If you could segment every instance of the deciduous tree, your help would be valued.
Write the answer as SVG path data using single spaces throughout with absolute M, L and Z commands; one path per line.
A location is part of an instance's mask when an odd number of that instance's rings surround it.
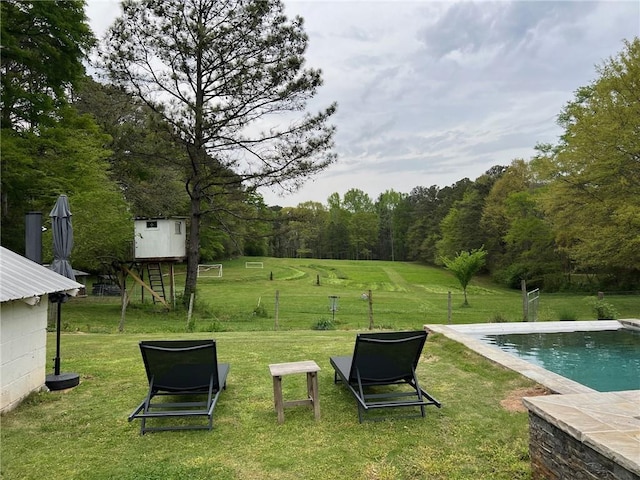
M 458 280 L 463 288 L 464 298 L 464 305 L 468 305 L 467 292 L 467 286 L 473 277 L 484 265 L 487 252 L 482 247 L 469 251 L 461 251 L 453 258 L 443 257 L 442 261 L 446 268 L 450 270 Z
M 545 212 L 552 221 L 557 244 L 582 271 L 609 272 L 621 277 L 628 276 L 637 282 L 640 276 L 640 38 L 629 41 L 625 41 L 623 51 L 607 61 L 597 70 L 599 77 L 588 86 L 578 89 L 574 99 L 567 104 L 559 118 L 559 125 L 565 130 L 559 145 L 543 147 L 535 165 L 548 183 L 544 197 Z
M 95 41 L 84 12 L 85 1 L 69 0 L 65 1 L 13 0 L 4 0 L 0 2 L 1 32 L 0 78 L 2 117 L 2 128 L 21 130 L 36 128 L 40 125 L 55 123 L 57 110 L 66 103 L 69 88 L 76 85 L 84 73 L 83 60 Z
M 58 111 L 59 121 L 53 126 L 41 127 L 39 132 L 13 132 L 7 129 L 2 129 L 3 194 L 10 205 L 7 215 L 3 215 L 2 244 L 16 251 L 21 252 L 24 236 L 24 214 L 28 211 L 41 211 L 44 225 L 49 221 L 48 216 L 58 196 L 63 193 L 68 195 L 73 216 L 75 244 L 72 254 L 72 264 L 79 269 L 96 270 L 101 267 L 101 257 L 126 258 L 133 239 L 133 224 L 129 210 L 117 185 L 108 176 L 109 165 L 106 160 L 110 153 L 102 147 L 109 139 L 88 115 L 81 116 L 70 106 Z M 43 257 L 47 262 L 50 257 L 51 241 L 50 229 L 43 236 Z

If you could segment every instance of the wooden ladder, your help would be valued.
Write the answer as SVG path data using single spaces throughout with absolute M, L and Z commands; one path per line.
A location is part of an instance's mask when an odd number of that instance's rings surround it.
M 149 286 L 158 296 L 164 300 L 166 305 L 166 299 L 165 290 L 162 272 L 160 263 L 147 263 L 147 271 Z M 154 305 L 159 300 L 153 295 L 153 301 Z

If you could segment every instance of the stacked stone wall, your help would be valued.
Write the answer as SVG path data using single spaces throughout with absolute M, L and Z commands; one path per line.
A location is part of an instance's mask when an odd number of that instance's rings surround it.
M 530 411 L 529 415 L 530 433 L 530 454 L 533 480 L 640 480 L 639 476 L 616 463 L 552 424 Z

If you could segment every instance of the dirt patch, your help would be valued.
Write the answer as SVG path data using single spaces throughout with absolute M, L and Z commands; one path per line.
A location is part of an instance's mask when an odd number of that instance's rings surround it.
M 517 389 L 510 392 L 507 397 L 500 402 L 502 407 L 508 411 L 513 412 L 525 412 L 526 409 L 522 402 L 522 397 L 530 397 L 546 395 L 550 394 L 552 392 L 541 386 L 535 386 L 537 387 L 521 388 Z

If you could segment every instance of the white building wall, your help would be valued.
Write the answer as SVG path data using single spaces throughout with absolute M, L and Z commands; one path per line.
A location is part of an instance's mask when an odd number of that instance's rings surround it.
M 172 218 L 166 219 L 139 219 L 135 221 L 135 259 L 182 258 L 186 256 L 186 222 L 184 219 Z
M 35 306 L 30 306 L 21 301 L 15 301 L 5 302 L 0 305 L 0 412 L 8 411 L 17 406 L 21 400 L 32 392 L 41 389 L 44 385 L 46 377 L 46 335 L 48 300 L 47 296 L 43 296 L 39 304 Z

